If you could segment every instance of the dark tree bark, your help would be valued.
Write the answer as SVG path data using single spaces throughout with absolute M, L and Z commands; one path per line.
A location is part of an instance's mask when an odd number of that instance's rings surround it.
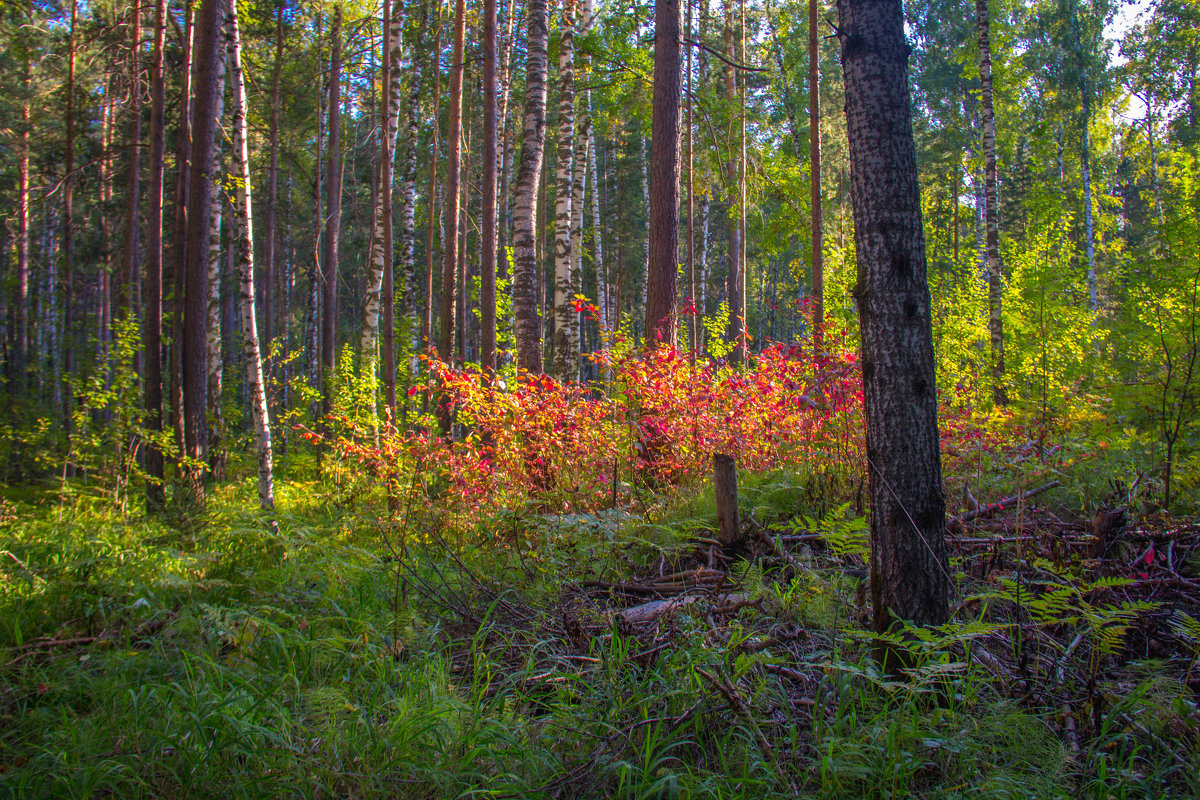
M 678 0 L 655 0 L 655 55 L 654 59 L 649 212 L 649 253 L 645 333 L 647 346 L 653 348 L 660 344 L 670 346 L 675 343 L 677 324 L 677 294 L 680 162 L 679 146 L 682 129 L 681 101 L 682 95 L 681 66 L 681 9 Z
M 539 303 L 540 268 L 537 251 L 537 230 L 539 185 L 542 173 L 546 127 L 548 10 L 546 0 L 529 0 L 527 8 L 527 65 L 522 148 L 516 179 L 513 245 L 514 250 L 513 301 L 518 367 L 532 373 L 542 373 L 541 322 Z
M 147 225 L 144 313 L 145 385 L 146 428 L 156 433 L 162 430 L 161 294 L 162 284 L 163 174 L 164 149 L 165 79 L 163 71 L 163 54 L 165 35 L 166 0 L 156 0 L 153 53 L 150 68 L 151 107 L 150 124 L 150 159 Z M 146 448 L 147 504 L 149 510 L 159 510 L 163 504 L 164 459 L 162 451 L 153 444 Z
M 185 440 L 186 455 L 190 460 L 187 471 L 188 487 L 193 503 L 204 504 L 203 468 L 207 447 L 206 366 L 207 344 L 207 262 L 209 239 L 209 220 L 214 193 L 213 154 L 219 89 L 216 74 L 219 60 L 224 57 L 220 47 L 224 0 L 202 0 L 196 23 L 195 60 L 195 85 L 191 167 L 187 221 L 187 262 L 182 364 Z
M 730 547 L 739 543 L 742 539 L 738 500 L 737 468 L 735 458 L 726 454 L 713 454 L 714 491 L 717 509 L 717 538 L 722 546 Z
M 858 273 L 855 293 L 860 319 L 872 528 L 871 587 L 876 631 L 891 631 L 899 619 L 922 625 L 938 624 L 947 620 L 949 582 L 943 533 L 945 506 L 942 488 L 930 306 L 918 179 L 907 78 L 907 50 L 901 0 L 838 0 Z
M 182 81 L 176 144 L 176 182 L 174 203 L 173 242 L 173 301 L 171 363 L 171 422 L 179 452 L 184 452 L 185 435 L 183 418 L 182 363 L 183 341 L 182 334 L 185 276 L 187 268 L 187 217 L 191 148 L 191 101 L 193 38 L 194 32 L 192 6 L 190 0 L 185 1 L 185 25 L 182 40 Z
M 68 38 L 68 77 L 65 89 L 66 95 L 63 200 L 63 271 L 64 305 L 63 360 L 64 374 L 74 375 L 75 319 L 74 274 L 74 231 L 73 208 L 75 115 L 74 111 L 75 89 L 77 0 L 71 0 L 71 14 Z M 64 393 L 64 430 L 69 436 L 72 431 L 73 396 L 69 391 Z
M 127 317 L 134 312 L 140 263 L 140 221 L 141 95 L 140 91 L 141 73 L 140 53 L 141 35 L 140 12 L 136 7 L 129 10 L 130 42 L 130 80 L 128 100 L 129 126 L 126 196 L 126 222 L 119 304 L 122 315 Z

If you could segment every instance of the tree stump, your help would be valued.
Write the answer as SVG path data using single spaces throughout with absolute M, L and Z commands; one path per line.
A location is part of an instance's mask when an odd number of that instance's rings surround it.
M 737 472 L 735 459 L 731 455 L 721 454 L 714 454 L 713 463 L 714 486 L 717 509 L 717 538 L 722 546 L 727 547 L 738 545 L 743 541 L 738 506 Z

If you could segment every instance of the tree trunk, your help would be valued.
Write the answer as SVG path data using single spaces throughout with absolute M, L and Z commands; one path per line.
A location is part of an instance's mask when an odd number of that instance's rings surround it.
M 572 210 L 570 231 L 571 241 L 571 273 L 572 298 L 583 292 L 582 271 L 584 216 L 584 209 L 587 192 L 587 143 L 591 133 L 591 120 L 582 108 L 575 132 L 572 187 Z M 571 306 L 569 335 L 571 344 L 570 379 L 577 381 L 580 375 L 581 333 L 583 314 L 576 309 L 572 299 Z
M 165 77 L 163 71 L 163 54 L 165 35 L 166 0 L 156 0 L 153 54 L 151 63 L 150 84 L 151 93 L 149 199 L 147 218 L 147 255 L 145 275 L 144 322 L 145 376 L 144 394 L 146 413 L 145 426 L 155 434 L 162 431 L 161 295 L 162 283 L 163 174 L 165 140 L 164 128 L 165 102 Z M 151 512 L 160 509 L 164 501 L 163 481 L 164 475 L 163 452 L 151 443 L 146 450 L 145 460 L 147 475 L 147 507 Z
M 261 295 L 263 310 L 263 325 L 262 340 L 269 354 L 274 336 L 274 304 L 277 242 L 277 204 L 280 140 L 281 84 L 282 64 L 284 49 L 284 27 L 283 23 L 284 3 L 280 2 L 276 10 L 276 34 L 275 53 L 272 78 L 270 129 L 269 134 L 269 163 L 267 179 L 267 193 L 264 214 L 264 242 Z
M 447 134 L 447 168 L 445 190 L 445 215 L 446 229 L 443 238 L 444 258 L 443 262 L 439 346 L 441 358 L 450 363 L 454 361 L 458 286 L 457 281 L 458 237 L 460 190 L 463 81 L 465 34 L 465 0 L 456 0 L 454 24 L 453 59 L 451 67 L 449 116 Z M 449 414 L 441 415 L 443 434 L 449 430 Z
M 694 137 L 693 109 L 694 105 L 693 88 L 693 48 L 689 46 L 687 50 L 686 67 L 686 85 L 687 109 L 685 125 L 686 131 L 687 192 L 686 209 L 686 258 L 687 298 L 691 306 L 688 321 L 688 346 L 690 362 L 694 367 L 699 351 L 699 329 L 700 317 L 696 307 L 696 301 L 698 289 L 695 256 L 695 180 Z M 692 2 L 686 2 L 685 36 L 689 39 L 693 39 L 692 14 Z
M 385 88 L 381 111 L 382 119 L 380 158 L 369 252 L 360 351 L 364 374 L 373 374 L 377 356 L 376 347 L 379 335 L 380 304 L 386 263 L 390 266 L 392 255 L 390 248 L 385 247 L 387 215 L 391 208 L 392 189 L 394 178 L 394 159 L 399 123 L 400 97 L 403 73 L 401 64 L 403 19 L 399 0 L 385 0 L 385 54 L 383 66 L 383 84 Z
M 729 235 L 726 259 L 727 263 L 726 294 L 729 310 L 729 326 L 726 339 L 732 344 L 731 361 L 736 364 L 740 364 L 744 355 L 745 300 L 742 289 L 743 283 L 743 266 L 741 262 L 742 245 L 741 241 L 742 233 L 740 222 L 739 162 L 730 157 L 726 164 L 725 188 L 730 210 L 728 225 Z M 726 60 L 732 62 L 736 57 L 734 41 L 733 0 L 724 0 L 724 46 Z M 726 106 L 730 114 L 736 113 L 737 103 L 737 77 L 733 68 L 727 64 L 723 67 L 724 73 Z M 739 215 L 733 219 L 734 211 Z
M 840 25 L 858 274 L 855 293 L 862 336 L 862 364 L 872 529 L 871 586 L 876 631 L 892 631 L 898 619 L 929 626 L 947 620 L 949 587 L 943 527 L 944 519 L 930 307 L 918 179 L 907 79 L 908 49 L 900 0 L 838 0 Z M 888 670 L 901 666 L 889 661 Z
M 809 86 L 809 123 L 811 183 L 810 190 L 810 208 L 813 344 L 815 352 L 823 351 L 825 318 L 824 307 L 824 281 L 823 258 L 821 169 L 822 165 L 821 146 L 821 115 L 819 69 L 819 43 L 817 31 L 817 0 L 809 0 L 808 18 L 809 52 L 808 82 Z
M 655 7 L 655 50 L 653 84 L 651 154 L 651 181 L 649 203 L 649 253 L 646 310 L 645 339 L 648 348 L 675 345 L 677 324 L 677 295 L 680 156 L 682 78 L 681 41 L 681 10 L 678 0 L 657 0 Z
M 141 112 L 141 29 L 139 8 L 130 8 L 129 13 L 130 39 L 130 80 L 128 100 L 129 126 L 126 196 L 126 222 L 122 272 L 120 283 L 119 302 L 120 311 L 126 319 L 135 312 L 138 279 L 140 272 L 140 224 Z
M 419 49 L 415 41 L 409 43 L 410 80 L 406 121 L 406 136 L 403 143 L 403 156 L 401 160 L 401 205 L 400 214 L 401 226 L 397 260 L 399 264 L 400 306 L 407 321 L 405 328 L 413 338 L 410 354 L 409 375 L 415 374 L 416 361 L 415 356 L 422 348 L 421 332 L 419 328 L 414 253 L 416 230 L 416 151 L 419 132 L 422 77 L 416 58 Z M 428 16 L 423 13 L 421 29 L 425 29 Z M 436 145 L 432 150 L 431 163 L 436 163 Z M 395 372 L 395 348 L 392 344 L 393 361 L 391 368 Z M 427 309 L 430 299 L 427 294 L 423 300 Z M 429 207 L 432 215 L 432 198 Z
M 518 367 L 534 374 L 542 373 L 541 326 L 538 298 L 540 271 L 537 255 L 537 229 L 539 184 L 541 176 L 545 141 L 547 89 L 546 85 L 548 20 L 547 0 L 527 0 L 527 69 L 522 152 L 517 173 L 513 243 L 514 250 L 513 302 Z
M 174 204 L 173 239 L 173 280 L 174 290 L 172 322 L 171 373 L 171 422 L 179 452 L 185 453 L 185 444 L 182 364 L 185 273 L 187 269 L 187 211 L 188 207 L 191 151 L 191 97 L 194 27 L 191 0 L 185 0 L 185 26 L 182 39 L 182 82 L 176 144 L 176 182 Z
M 560 86 L 557 147 L 557 180 L 555 213 L 554 282 L 554 318 L 553 375 L 564 382 L 571 378 L 571 366 L 574 361 L 571 332 L 572 306 L 575 290 L 571 277 L 571 231 L 574 167 L 574 37 L 577 0 L 563 0 L 558 71 Z
M 74 230 L 73 207 L 75 115 L 74 111 L 76 52 L 76 33 L 78 0 L 71 0 L 71 18 L 68 39 L 68 73 L 66 95 L 63 201 L 63 236 L 64 332 L 63 368 L 66 375 L 74 375 L 75 319 L 74 276 Z M 72 432 L 73 397 L 69 390 L 64 396 L 63 415 L 65 432 L 69 437 Z M 75 469 L 68 464 L 69 471 Z
M 601 328 L 609 328 L 608 299 L 609 292 L 603 245 L 604 238 L 602 222 L 605 217 L 602 206 L 603 194 L 600 177 L 603 173 L 597 161 L 598 153 L 595 144 L 595 130 L 589 126 L 587 141 L 588 147 L 588 165 L 590 182 L 593 187 L 592 219 L 593 231 L 595 239 L 594 260 L 597 282 L 598 306 L 600 310 L 599 324 Z
M 497 96 L 497 13 L 496 0 L 485 0 L 483 27 L 483 85 L 484 89 L 482 171 L 482 212 L 480 305 L 481 309 L 480 358 L 481 371 L 487 380 L 496 371 L 496 271 L 497 249 L 496 235 L 497 221 L 497 143 L 498 139 Z
M 327 131 L 325 227 L 322 266 L 323 275 L 322 364 L 323 412 L 327 416 L 332 410 L 334 387 L 334 372 L 337 359 L 336 338 L 338 311 L 338 288 L 341 193 L 340 117 L 342 68 L 342 7 L 340 1 L 334 5 L 334 14 L 330 31 L 331 48 Z
M 209 219 L 213 197 L 215 177 L 212 172 L 216 121 L 219 106 L 218 73 L 221 62 L 220 44 L 223 0 L 202 0 L 196 23 L 194 101 L 191 173 L 189 181 L 187 225 L 187 264 L 182 368 L 186 455 L 190 461 L 187 470 L 189 492 L 194 503 L 204 504 L 203 467 L 207 446 L 206 371 L 207 313 L 206 302 Z
M 976 9 L 982 92 L 981 113 L 985 169 L 985 204 L 987 269 L 989 292 L 989 325 L 992 365 L 992 387 L 994 403 L 1001 405 L 1008 403 L 1004 383 L 1004 363 L 1002 305 L 1002 265 L 999 246 L 998 188 L 993 100 L 993 74 L 990 47 L 990 29 L 988 0 L 976 0 Z
M 221 400 L 223 372 L 221 311 L 222 253 L 221 229 L 223 207 L 226 195 L 226 176 L 222 167 L 221 148 L 224 139 L 223 124 L 218 126 L 217 135 L 219 144 L 214 148 L 212 159 L 212 173 L 217 184 L 217 193 L 212 204 L 209 219 L 210 231 L 207 264 L 208 273 L 207 296 L 208 332 L 207 347 L 207 383 L 209 467 L 214 480 L 223 480 L 226 457 L 224 437 L 223 409 Z M 221 54 L 220 68 L 216 77 L 218 94 L 216 115 L 219 121 L 224 117 L 226 75 L 230 56 L 230 37 L 228 27 L 228 0 L 222 3 Z
M 252 424 L 255 431 L 259 498 L 262 509 L 268 512 L 274 511 L 271 435 L 256 322 L 252 222 L 251 181 L 249 160 L 247 115 L 248 107 L 241 61 L 241 48 L 236 3 L 231 1 L 229 8 L 230 54 L 229 66 L 231 73 L 234 105 L 233 124 L 236 195 L 235 211 L 237 234 L 237 269 L 239 280 L 239 298 L 244 360 L 250 397 Z
M 445 230 L 443 238 L 443 259 L 440 324 L 440 356 L 449 363 L 453 363 L 455 356 L 455 337 L 458 321 L 458 250 L 461 180 L 461 150 L 465 32 L 465 0 L 456 0 L 454 24 L 453 55 L 450 83 L 450 103 L 447 133 L 447 167 L 445 191 Z M 438 407 L 439 428 L 444 436 L 451 431 L 452 413 L 447 399 L 443 398 Z
M 31 127 L 32 77 L 29 55 L 25 55 L 23 66 L 23 90 L 21 94 L 21 116 L 17 149 L 18 172 L 16 249 L 17 265 L 15 309 L 16 313 L 16 341 L 17 385 L 23 387 L 26 383 L 29 360 L 29 331 L 30 225 L 30 151 L 29 136 Z
M 435 244 L 438 220 L 435 211 L 438 207 L 436 200 L 440 123 L 439 109 L 441 88 L 440 79 L 441 38 L 442 30 L 441 14 L 439 5 L 434 48 L 430 60 L 430 69 L 433 87 L 433 96 L 431 150 L 427 204 L 428 210 L 425 286 L 420 336 L 421 346 L 427 352 L 433 347 L 432 321 L 434 300 Z
M 741 542 L 742 538 L 738 500 L 737 468 L 734 457 L 726 454 L 714 454 L 713 459 L 714 491 L 717 510 L 717 540 L 723 547 L 731 547 Z

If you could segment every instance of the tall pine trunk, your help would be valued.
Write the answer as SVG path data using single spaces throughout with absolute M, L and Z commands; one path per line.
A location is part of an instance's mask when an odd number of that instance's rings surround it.
M 679 145 L 682 128 L 681 99 L 681 10 L 678 0 L 657 0 L 655 7 L 655 50 L 653 84 L 651 156 L 651 190 L 649 200 L 649 250 L 645 334 L 647 347 L 673 346 L 676 340 L 680 161 Z
M 221 237 L 223 208 L 226 198 L 226 177 L 222 163 L 222 153 L 225 136 L 223 132 L 225 126 L 222 121 L 218 127 L 216 147 L 213 152 L 212 169 L 217 185 L 217 193 L 212 204 L 209 219 L 210 229 L 207 265 L 208 269 L 207 304 L 208 321 L 207 358 L 207 382 L 209 421 L 209 467 L 215 480 L 223 480 L 226 459 L 224 422 L 221 398 L 223 377 L 222 337 L 223 329 L 221 322 L 222 244 Z M 219 122 L 224 118 L 226 74 L 230 57 L 229 13 L 227 0 L 222 6 L 221 57 L 220 71 L 217 77 L 218 85 L 217 116 Z
M 165 33 L 166 0 L 156 0 L 153 50 L 150 72 L 151 103 L 150 136 L 149 205 L 147 211 L 147 232 L 144 310 L 145 384 L 144 397 L 147 415 L 145 426 L 156 434 L 162 430 L 161 292 L 162 288 L 163 170 L 165 142 L 164 124 L 165 108 L 165 77 L 163 71 L 163 56 Z M 161 450 L 151 442 L 146 449 L 147 505 L 149 510 L 158 510 L 163 504 L 164 458 Z
M 71 14 L 68 38 L 68 77 L 65 89 L 66 97 L 63 194 L 63 230 L 62 234 L 64 299 L 63 366 L 65 374 L 74 375 L 75 321 L 74 275 L 74 225 L 73 212 L 74 168 L 76 33 L 78 0 L 71 0 Z M 63 416 L 64 429 L 69 437 L 72 431 L 73 397 L 69 391 L 64 394 Z
M 139 8 L 129 8 L 130 47 L 130 79 L 127 112 L 129 116 L 129 138 L 127 147 L 126 218 L 122 271 L 120 282 L 119 303 L 122 316 L 129 319 L 135 312 L 138 279 L 140 272 L 140 210 L 141 130 L 141 29 Z
M 187 217 L 191 151 L 191 98 L 194 24 L 191 0 L 185 0 L 185 25 L 182 40 L 182 82 L 175 150 L 176 168 L 173 231 L 173 279 L 174 292 L 172 312 L 171 383 L 170 393 L 171 423 L 179 452 L 184 453 L 183 391 L 182 364 L 185 273 L 187 269 Z
M 188 460 L 187 485 L 193 502 L 204 504 L 203 466 L 207 447 L 206 368 L 207 314 L 207 264 L 210 212 L 213 199 L 215 177 L 212 173 L 214 142 L 219 104 L 218 73 L 221 63 L 222 0 L 201 0 L 196 26 L 194 100 L 191 173 L 189 181 L 187 225 L 187 270 L 185 278 L 185 307 L 182 363 L 185 441 Z
M 908 51 L 901 0 L 838 0 L 842 54 L 858 280 L 854 290 L 862 335 L 862 367 L 865 397 L 864 409 L 871 510 L 871 589 L 876 631 L 891 632 L 899 620 L 925 625 L 941 624 L 948 618 L 948 580 L 931 317 L 915 149 L 907 79 Z M 894 671 L 900 666 L 884 651 L 886 669 Z

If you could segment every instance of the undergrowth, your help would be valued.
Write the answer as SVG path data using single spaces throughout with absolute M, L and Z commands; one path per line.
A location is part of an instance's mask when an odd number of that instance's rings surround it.
M 17 797 L 746 797 L 1186 797 L 1199 792 L 1194 681 L 1200 636 L 1193 609 L 1122 598 L 1132 580 L 1091 576 L 1024 552 L 1020 563 L 997 548 L 984 572 L 974 551 L 957 552 L 959 615 L 946 629 L 898 639 L 914 653 L 912 674 L 902 680 L 880 674 L 871 658 L 862 578 L 865 540 L 854 485 L 844 474 L 742 473 L 742 511 L 771 536 L 805 540 L 788 546 L 802 570 L 755 552 L 727 555 L 710 545 L 716 513 L 711 490 L 701 485 L 636 497 L 594 514 L 500 510 L 471 524 L 425 501 L 388 516 L 383 496 L 328 465 L 322 482 L 300 469 L 278 487 L 280 513 L 273 526 L 254 511 L 251 484 L 232 484 L 217 492 L 202 527 L 126 517 L 97 502 L 33 494 L 5 501 L 0 534 L 0 788 Z M 718 573 L 720 583 L 674 593 L 694 600 L 648 624 L 626 622 L 623 611 L 655 596 L 638 588 Z M 1149 637 L 1192 644 L 1155 651 Z

